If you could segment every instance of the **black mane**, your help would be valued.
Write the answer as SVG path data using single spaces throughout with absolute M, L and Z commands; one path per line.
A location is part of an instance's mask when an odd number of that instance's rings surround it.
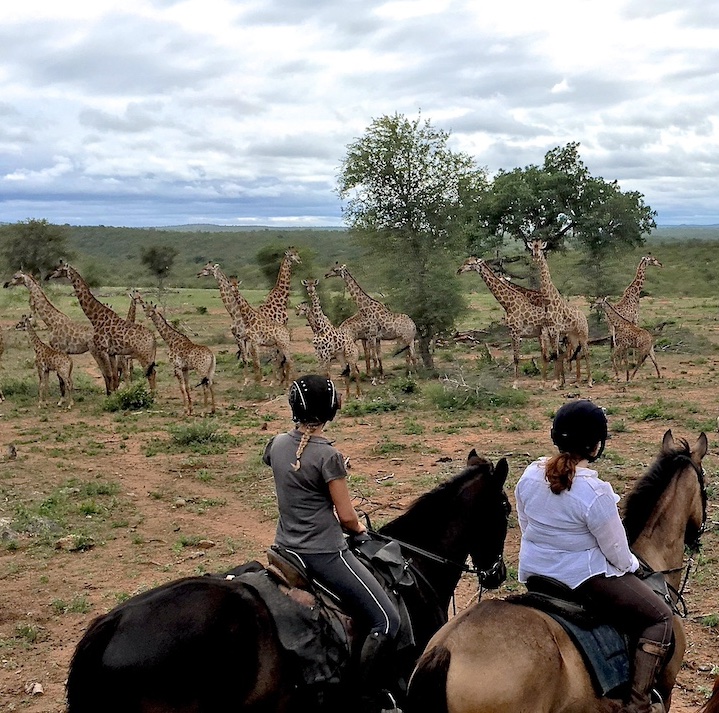
M 680 446 L 658 456 L 626 498 L 623 514 L 623 521 L 630 546 L 634 543 L 644 528 L 659 499 L 675 476 L 689 464 L 693 466 L 690 447 L 685 439 L 677 439 Z M 706 495 L 702 470 L 695 468 L 702 494 L 704 512 L 706 510 Z M 686 531 L 685 540 L 686 545 L 692 545 L 698 533 Z

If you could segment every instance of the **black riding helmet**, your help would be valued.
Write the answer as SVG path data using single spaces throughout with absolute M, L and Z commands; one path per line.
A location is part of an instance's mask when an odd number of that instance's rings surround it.
M 607 421 L 604 411 L 589 400 L 576 400 L 563 405 L 557 412 L 554 419 L 551 432 L 551 439 L 561 452 L 576 454 L 585 457 L 590 462 L 596 461 L 601 455 L 604 449 L 608 434 Z M 599 442 L 600 447 L 596 455 L 590 455 Z
M 306 423 L 325 423 L 332 420 L 340 406 L 339 397 L 332 381 L 324 376 L 314 375 L 306 375 L 293 382 L 289 394 L 288 399 L 292 412 L 292 417 L 295 422 Z

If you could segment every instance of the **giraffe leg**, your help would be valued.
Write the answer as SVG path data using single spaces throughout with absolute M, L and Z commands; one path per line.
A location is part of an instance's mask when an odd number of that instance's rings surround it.
M 514 379 L 512 386 L 513 389 L 517 389 L 519 380 L 519 371 L 520 351 L 521 339 L 518 334 L 513 332 L 511 336 L 511 343 L 513 355 Z
M 187 403 L 186 408 L 186 412 L 188 416 L 192 415 L 193 411 L 191 396 L 191 391 L 189 383 L 189 372 L 186 368 L 181 371 L 183 385 Z
M 109 357 L 106 352 L 103 352 L 93 347 L 90 351 L 91 355 L 97 363 L 105 384 L 106 395 L 110 395 L 112 391 L 112 366 Z
M 74 384 L 72 376 L 73 365 L 71 361 L 67 375 L 66 380 L 68 392 L 68 397 L 66 403 L 67 408 L 70 409 L 74 406 Z
M 39 406 L 45 405 L 47 390 L 48 392 L 48 383 L 49 373 L 42 367 L 38 367 L 39 385 Z
M 653 345 L 650 350 L 648 355 L 656 369 L 657 375 L 658 378 L 662 378 L 655 356 Z

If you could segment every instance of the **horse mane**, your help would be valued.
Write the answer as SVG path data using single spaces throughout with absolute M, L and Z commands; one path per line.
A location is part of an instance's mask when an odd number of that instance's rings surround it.
M 623 522 L 630 546 L 635 542 L 646 525 L 658 501 L 677 473 L 681 471 L 688 461 L 692 464 L 690 447 L 686 439 L 677 439 L 679 446 L 667 452 L 662 452 L 648 469 L 626 498 L 623 511 Z M 706 513 L 706 494 L 702 469 L 695 468 L 701 489 L 704 513 Z M 692 546 L 696 540 L 699 532 L 689 532 L 694 528 L 687 528 L 685 535 L 685 544 Z
M 484 474 L 492 473 L 493 465 L 491 461 L 475 454 L 470 460 L 466 468 L 447 481 L 440 484 L 432 490 L 421 495 L 410 504 L 405 512 L 381 527 L 379 531 L 383 534 L 390 536 L 395 536 L 397 528 L 419 526 L 426 528 L 428 522 L 436 521 L 438 512 L 457 511 L 457 496 L 465 484 Z

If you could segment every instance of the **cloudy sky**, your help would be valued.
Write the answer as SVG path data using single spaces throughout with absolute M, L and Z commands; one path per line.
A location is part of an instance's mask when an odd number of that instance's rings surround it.
M 547 150 L 578 140 L 580 156 L 593 175 L 619 181 L 622 190 L 640 190 L 661 224 L 719 224 L 719 4 L 695 0 L 637 0 L 496 0 L 179 0 L 24 0 L 0 5 L 0 221 L 11 222 L 33 218 L 80 225 L 157 226 L 193 223 L 289 226 L 343 225 L 335 178 L 349 143 L 362 135 L 373 119 L 400 112 L 412 120 L 419 115 L 451 134 L 451 148 L 470 154 L 491 172 L 541 163 Z

